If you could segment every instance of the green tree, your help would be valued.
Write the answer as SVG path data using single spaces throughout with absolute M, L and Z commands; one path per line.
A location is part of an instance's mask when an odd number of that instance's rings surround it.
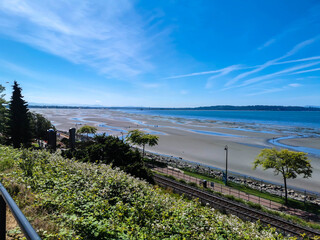
M 67 150 L 63 152 L 64 157 L 73 158 L 80 160 L 97 163 L 112 164 L 113 167 L 118 167 L 122 170 L 133 175 L 133 176 L 145 179 L 150 183 L 154 183 L 151 171 L 145 166 L 140 153 L 137 150 L 133 151 L 129 144 L 125 143 L 117 137 L 111 136 L 107 136 L 104 134 L 100 135 L 96 135 L 92 141 L 78 142 L 75 150 Z
M 31 132 L 29 116 L 29 112 L 26 101 L 23 100 L 23 96 L 21 94 L 21 89 L 16 81 L 14 81 L 12 97 L 10 103 L 9 102 L 8 129 L 7 134 L 9 138 L 9 142 L 12 143 L 15 148 L 20 148 L 21 144 L 25 147 L 30 147 L 32 138 Z
M 269 169 L 274 169 L 274 174 L 277 175 L 281 174 L 283 178 L 284 182 L 285 192 L 285 200 L 286 204 L 288 203 L 287 194 L 287 179 L 295 179 L 297 176 L 302 174 L 305 179 L 311 177 L 312 172 L 312 168 L 310 162 L 307 158 L 306 153 L 302 152 L 298 152 L 290 151 L 286 149 L 283 149 L 279 151 L 274 148 L 272 149 L 263 149 L 259 155 L 258 155 L 253 164 L 253 169 L 256 169 L 260 164 L 264 170 Z
M 34 113 L 30 112 L 29 117 L 30 117 L 31 125 L 33 136 L 35 138 L 43 140 L 47 140 L 47 130 L 51 128 L 55 129 L 54 125 L 53 127 L 51 123 L 51 122 L 42 115 L 37 113 Z
M 95 134 L 97 132 L 97 128 L 92 126 L 86 125 L 84 126 L 82 126 L 79 130 L 78 128 L 77 133 L 81 134 L 86 133 L 87 135 L 88 140 L 89 138 L 89 134 Z
M 129 131 L 129 132 L 126 138 L 128 142 L 130 142 L 133 144 L 135 144 L 143 147 L 143 157 L 145 154 L 145 145 L 154 146 L 158 144 L 159 137 L 154 135 L 146 134 L 136 129 Z
M 4 136 L 6 127 L 6 116 L 7 110 L 5 106 L 7 103 L 5 99 L 4 98 L 5 94 L 3 94 L 5 87 L 3 87 L 0 83 L 0 141 L 1 143 Z

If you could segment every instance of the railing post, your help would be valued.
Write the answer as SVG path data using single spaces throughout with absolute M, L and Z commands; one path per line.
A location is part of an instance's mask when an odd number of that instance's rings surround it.
M 6 204 L 1 194 L 0 196 L 0 239 L 6 239 Z

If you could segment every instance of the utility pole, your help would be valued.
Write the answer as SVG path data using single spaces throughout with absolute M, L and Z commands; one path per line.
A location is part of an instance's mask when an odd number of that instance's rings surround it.
M 225 185 L 227 185 L 228 177 L 227 170 L 228 172 L 228 146 L 226 145 L 224 149 L 226 152 L 226 164 L 225 179 Z

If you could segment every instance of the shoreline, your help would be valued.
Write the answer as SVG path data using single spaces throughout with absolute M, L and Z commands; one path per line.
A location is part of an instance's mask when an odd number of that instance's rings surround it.
M 307 135 L 311 137 L 303 140 L 302 146 L 310 147 L 316 135 L 314 129 L 306 128 L 302 129 L 297 127 L 277 126 L 254 124 L 249 124 L 241 122 L 224 122 L 218 121 L 197 119 L 195 120 L 183 118 L 160 116 L 131 114 L 120 111 L 89 109 L 31 109 L 42 114 L 54 123 L 58 129 L 67 131 L 71 127 L 79 128 L 83 124 L 88 124 L 97 127 L 99 133 L 105 132 L 110 135 L 121 136 L 121 131 L 124 136 L 128 130 L 137 129 L 159 136 L 159 144 L 151 148 L 147 147 L 146 150 L 185 159 L 221 169 L 225 169 L 225 153 L 224 148 L 227 144 L 229 148 L 229 171 L 233 171 L 245 175 L 255 177 L 261 179 L 282 184 L 282 178 L 278 176 L 274 176 L 272 171 L 265 171 L 258 169 L 254 171 L 251 169 L 254 158 L 258 155 L 262 148 L 268 148 L 277 147 L 269 140 L 290 136 Z M 308 179 L 298 178 L 287 182 L 291 186 L 306 189 L 310 191 L 319 191 L 320 187 L 320 157 L 310 155 L 309 158 L 312 162 L 313 170 L 312 178 Z M 301 139 L 293 140 L 298 144 Z M 289 145 L 286 141 L 282 143 Z

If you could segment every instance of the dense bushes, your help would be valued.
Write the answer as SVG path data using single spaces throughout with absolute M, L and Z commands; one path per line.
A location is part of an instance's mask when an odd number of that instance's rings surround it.
M 19 196 L 19 191 L 23 191 L 24 196 L 30 191 L 31 200 L 26 205 L 26 197 L 21 197 L 24 206 L 33 209 L 28 213 L 33 214 L 29 219 L 35 219 L 31 222 L 40 233 L 43 239 L 171 239 L 284 239 L 271 229 L 264 229 L 261 225 L 243 221 L 234 216 L 227 216 L 207 207 L 202 206 L 196 201 L 188 201 L 180 197 L 174 196 L 143 181 L 134 178 L 117 169 L 112 169 L 109 165 L 78 162 L 65 159 L 58 154 L 51 155 L 46 152 L 36 151 L 25 153 L 23 159 L 19 157 L 22 153 L 11 149 L 0 147 L 0 152 L 5 149 L 7 158 L 11 157 L 14 162 L 14 168 L 1 174 L 3 182 L 10 192 Z M 19 168 L 26 158 L 34 158 L 31 164 L 33 175 L 28 174 L 27 168 Z M 43 222 L 52 222 L 58 227 L 45 228 Z M 16 201 L 21 206 L 19 198 L 15 196 Z M 12 185 L 14 190 L 10 191 Z
M 133 151 L 130 146 L 118 138 L 113 136 L 108 136 L 104 135 L 97 135 L 92 141 L 78 142 L 75 150 L 67 150 L 63 152 L 63 155 L 68 158 L 74 158 L 85 162 L 100 163 L 111 164 L 115 167 L 119 167 L 120 169 L 137 177 L 145 179 L 149 182 L 153 184 L 152 174 L 150 170 L 144 166 L 141 155 L 137 150 Z

